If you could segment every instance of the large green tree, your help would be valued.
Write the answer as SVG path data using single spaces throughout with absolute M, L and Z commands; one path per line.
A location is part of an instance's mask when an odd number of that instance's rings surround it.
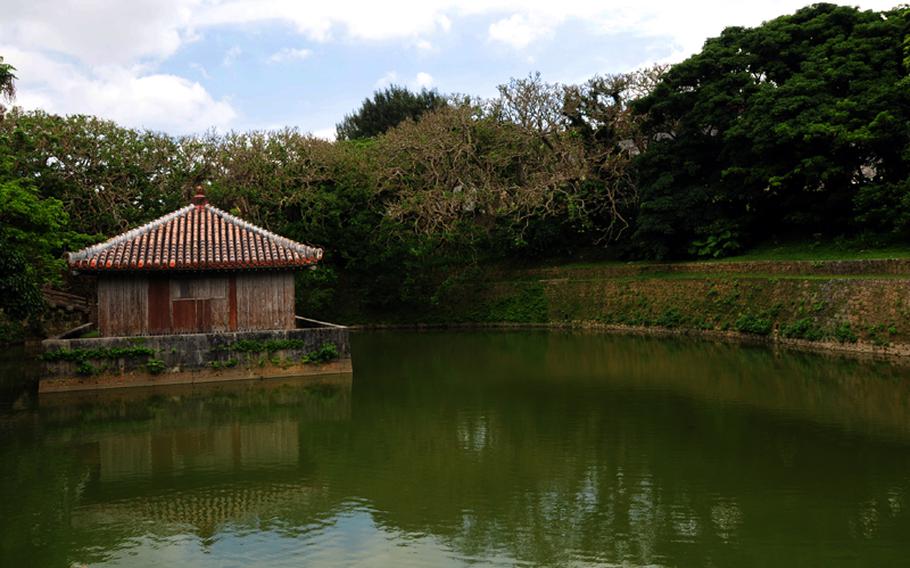
M 647 115 L 646 128 L 651 144 L 638 160 L 641 183 L 641 204 L 636 237 L 650 255 L 669 256 L 687 254 L 720 255 L 774 234 L 842 233 L 852 230 L 879 229 L 863 215 L 886 198 L 910 206 L 906 198 L 910 142 L 910 84 L 908 80 L 908 10 L 901 8 L 883 12 L 864 11 L 827 4 L 816 4 L 751 29 L 734 27 L 707 41 L 701 52 L 672 68 L 652 93 L 638 102 L 637 109 Z
M 52 198 L 42 198 L 29 177 L 17 175 L 13 167 L 14 162 L 10 148 L 10 138 L 7 132 L 0 132 L 0 312 L 11 319 L 20 320 L 37 316 L 43 307 L 40 285 L 57 277 L 61 264 L 58 259 L 63 244 L 70 234 L 65 230 L 67 216 L 60 201 Z M 13 67 L 4 63 L 0 56 L 0 95 L 11 101 L 15 94 Z
M 3 178 L 0 173 L 0 310 L 10 317 L 19 320 L 39 315 L 43 305 L 40 290 L 41 285 L 57 278 L 62 265 L 58 259 L 68 234 L 65 229 L 67 218 L 60 201 L 52 198 L 42 199 L 28 180 Z
M 338 140 L 349 140 L 373 137 L 383 133 L 407 119 L 416 120 L 425 113 L 446 105 L 446 99 L 435 90 L 422 89 L 418 92 L 413 92 L 403 86 L 393 85 L 374 93 L 371 98 L 364 99 L 359 109 L 345 117 L 335 128 Z
M 16 69 L 11 65 L 4 62 L 4 58 L 0 55 L 0 119 L 2 119 L 6 109 L 2 102 L 4 99 L 8 102 L 13 100 L 16 91 L 15 84 L 16 77 L 14 73 Z
M 16 77 L 14 73 L 16 69 L 11 65 L 4 62 L 4 58 L 0 55 L 0 97 L 10 100 L 15 96 L 15 83 Z

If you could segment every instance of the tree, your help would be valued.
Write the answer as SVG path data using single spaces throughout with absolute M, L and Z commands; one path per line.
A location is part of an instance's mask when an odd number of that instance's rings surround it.
M 15 81 L 17 78 L 13 72 L 16 70 L 13 66 L 4 62 L 4 58 L 0 55 L 0 99 L 4 99 L 10 102 L 15 96 Z M 0 114 L 2 114 L 3 107 L 0 104 Z
M 562 112 L 571 132 L 582 140 L 585 150 L 585 161 L 590 169 L 585 184 L 607 205 L 601 208 L 601 216 L 592 222 L 604 228 L 595 242 L 619 238 L 630 225 L 638 205 L 637 181 L 632 163 L 635 157 L 648 148 L 641 127 L 645 117 L 633 112 L 631 106 L 634 101 L 650 93 L 668 69 L 668 65 L 654 65 L 634 72 L 595 76 L 582 85 L 568 85 L 563 88 Z
M 908 25 L 907 9 L 876 12 L 818 3 L 751 29 L 734 27 L 707 41 L 701 52 L 667 71 L 652 93 L 635 104 L 636 111 L 647 116 L 644 129 L 651 143 L 638 160 L 641 203 L 635 238 L 650 256 L 725 255 L 753 242 L 778 234 L 805 236 L 816 232 L 839 233 L 871 227 L 864 225 L 858 210 L 868 192 L 899 194 L 905 190 L 910 154 L 910 106 L 905 47 Z
M 0 137 L 0 313 L 17 320 L 36 316 L 44 305 L 40 292 L 40 283 L 53 273 L 55 245 L 59 245 L 59 231 L 66 217 L 59 201 L 42 201 L 27 179 L 18 179 L 11 174 L 10 159 L 7 139 Z M 0 55 L 0 99 L 11 101 L 15 95 L 15 68 L 4 62 Z M 0 119 L 6 109 L 0 104 Z
M 39 289 L 44 283 L 58 279 L 63 266 L 60 256 L 64 244 L 70 241 L 78 242 L 66 228 L 68 218 L 61 202 L 52 198 L 42 198 L 30 178 L 17 176 L 12 169 L 7 137 L 0 134 L 0 311 L 16 321 L 38 316 L 43 308 L 43 300 Z
M 349 140 L 373 137 L 383 133 L 407 119 L 416 120 L 424 113 L 445 106 L 447 100 L 435 90 L 423 89 L 415 94 L 405 87 L 392 85 L 385 89 L 374 93 L 372 97 L 364 100 L 359 110 L 345 116 L 342 122 L 336 125 L 337 139 L 342 140 Z
M 177 140 L 160 133 L 124 128 L 110 121 L 82 115 L 64 117 L 43 112 L 13 109 L 0 124 L 0 135 L 7 139 L 6 150 L 10 158 L 11 175 L 31 179 L 42 196 L 60 199 L 69 213 L 71 228 L 81 233 L 110 235 L 153 219 L 184 204 L 187 198 L 183 191 L 195 183 L 201 156 L 199 147 L 189 143 L 183 148 Z
M 44 306 L 40 291 L 41 284 L 57 279 L 62 263 L 58 260 L 66 235 L 65 228 L 67 217 L 60 202 L 54 199 L 41 199 L 25 180 L 0 180 L 0 311 L 17 320 L 37 316 Z

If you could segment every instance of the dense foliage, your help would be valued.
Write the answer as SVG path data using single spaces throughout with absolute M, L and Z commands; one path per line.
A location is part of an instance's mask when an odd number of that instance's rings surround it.
M 21 317 L 34 310 L 38 286 L 54 276 L 64 249 L 122 231 L 182 206 L 196 183 L 207 183 L 211 202 L 292 238 L 327 248 L 321 269 L 301 275 L 301 310 L 315 315 L 338 316 L 340 291 L 353 290 L 366 307 L 402 309 L 440 301 L 449 286 L 476 278 L 480 267 L 505 259 L 571 258 L 582 250 L 605 250 L 629 258 L 723 257 L 773 237 L 809 238 L 870 233 L 910 238 L 910 17 L 905 7 L 879 13 L 819 3 L 751 29 L 731 28 L 707 42 L 701 52 L 672 67 L 657 66 L 631 73 L 598 76 L 581 85 L 548 84 L 537 75 L 510 81 L 489 101 L 393 87 L 376 94 L 338 126 L 339 142 L 326 142 L 293 129 L 180 137 L 124 128 L 103 119 L 10 110 L 0 115 L 0 295 L 5 313 Z M 0 92 L 12 96 L 13 69 L 0 61 Z
M 416 93 L 402 86 L 392 85 L 385 89 L 374 92 L 373 96 L 364 100 L 358 110 L 351 114 L 345 116 L 341 123 L 336 125 L 336 135 L 339 140 L 349 140 L 373 137 L 382 134 L 407 119 L 416 120 L 425 113 L 446 106 L 446 99 L 435 90 L 424 89 Z
M 639 160 L 641 206 L 635 238 L 649 255 L 677 256 L 692 252 L 704 255 L 727 254 L 775 234 L 787 233 L 802 236 L 818 233 L 839 234 L 851 231 L 889 231 L 908 234 L 908 166 L 910 162 L 910 48 L 906 7 L 882 13 L 820 3 L 752 29 L 728 28 L 719 37 L 708 40 L 700 53 L 673 67 L 652 93 L 637 102 L 636 109 L 647 117 L 645 132 L 654 141 Z
M 44 304 L 39 289 L 44 283 L 58 280 L 63 263 L 58 259 L 62 248 L 71 243 L 78 245 L 85 241 L 67 229 L 68 217 L 61 202 L 55 198 L 42 195 L 30 177 L 16 172 L 11 154 L 9 135 L 5 132 L 0 132 L 0 312 L 16 320 L 32 318 L 40 314 Z
M 4 63 L 4 58 L 0 55 L 0 99 L 12 100 L 15 95 L 15 83 L 16 77 L 14 73 L 15 69 L 11 64 Z M 0 105 L 0 114 L 4 108 Z

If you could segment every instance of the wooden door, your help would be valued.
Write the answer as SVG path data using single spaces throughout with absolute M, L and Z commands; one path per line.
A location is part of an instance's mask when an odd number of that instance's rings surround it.
M 178 333 L 209 332 L 213 331 L 212 299 L 191 299 L 176 299 L 172 301 L 173 313 L 173 330 Z
M 171 332 L 171 316 L 170 285 L 168 279 L 164 278 L 150 278 L 148 288 L 148 330 L 150 334 L 165 334 Z
M 197 331 L 196 326 L 196 299 L 173 299 L 172 304 L 173 321 L 172 324 L 173 331 L 179 333 L 185 333 Z
M 212 299 L 207 298 L 205 299 L 197 299 L 195 302 L 196 329 L 201 332 L 212 332 L 213 326 Z

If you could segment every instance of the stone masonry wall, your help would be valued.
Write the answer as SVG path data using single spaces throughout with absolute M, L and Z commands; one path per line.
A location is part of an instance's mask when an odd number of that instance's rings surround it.
M 342 372 L 349 372 L 351 368 L 348 330 L 340 326 L 305 329 L 129 337 L 66 339 L 44 340 L 45 373 L 39 383 L 39 391 L 68 390 L 208 381 L 242 378 L 259 378 Z

